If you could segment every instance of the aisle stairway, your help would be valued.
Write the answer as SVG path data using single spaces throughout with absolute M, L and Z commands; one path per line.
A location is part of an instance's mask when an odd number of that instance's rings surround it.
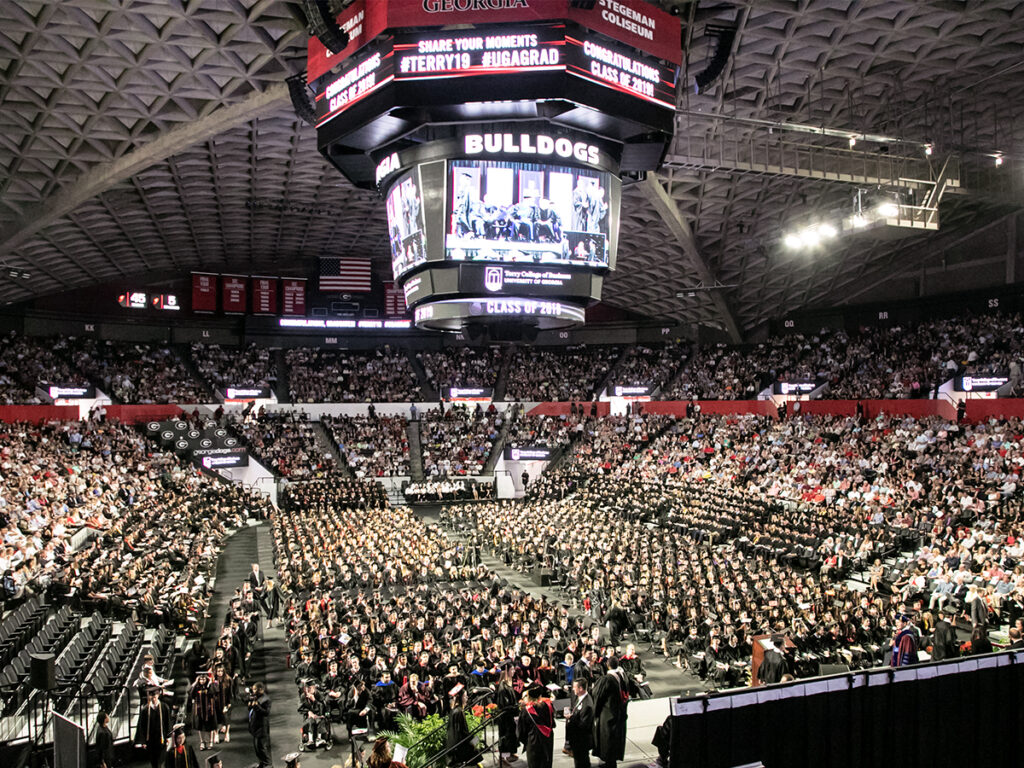
M 495 384 L 493 399 L 498 402 L 504 401 L 508 383 L 508 377 L 514 353 L 515 348 L 510 346 L 504 352 L 503 358 Z
M 340 470 L 345 477 L 354 477 L 352 474 L 339 450 L 337 445 L 324 425 L 319 420 L 311 423 L 313 423 L 313 431 L 318 445 L 324 453 L 328 453 L 334 458 L 335 464 Z
M 498 436 L 495 440 L 490 453 L 482 471 L 482 475 L 493 475 L 495 466 L 501 457 L 511 424 L 511 419 L 507 418 L 503 418 L 503 423 Z
M 410 470 L 412 482 L 422 482 L 424 478 L 422 451 L 420 436 L 420 421 L 408 421 L 406 427 L 408 439 L 408 445 L 410 464 Z
M 687 356 L 687 362 L 683 364 L 675 375 L 661 387 L 655 390 L 655 396 L 660 397 L 663 392 L 671 392 L 679 382 L 685 379 L 689 374 L 689 363 L 693 358 L 698 350 L 695 344 L 694 344 L 688 346 L 685 351 Z
M 278 348 L 273 350 L 278 374 L 274 389 L 275 395 L 280 403 L 290 402 L 289 372 L 284 349 Z
M 609 387 L 615 380 L 616 375 L 624 362 L 632 353 L 633 349 L 633 345 L 627 345 L 623 350 L 615 361 L 610 367 L 606 375 L 597 384 L 594 392 L 590 393 L 592 397 L 597 397 Z
M 428 378 L 425 369 L 413 350 L 406 348 L 406 354 L 415 373 L 420 386 L 421 395 L 419 400 L 433 402 L 439 400 L 439 394 L 433 384 Z
M 172 345 L 171 349 L 193 380 L 199 383 L 209 398 L 207 402 L 212 403 L 217 402 L 213 385 L 209 382 L 201 375 L 192 358 L 191 351 L 189 347 L 185 345 Z

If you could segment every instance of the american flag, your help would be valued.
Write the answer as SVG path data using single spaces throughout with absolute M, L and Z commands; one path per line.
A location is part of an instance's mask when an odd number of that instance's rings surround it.
M 336 257 L 320 257 L 320 273 L 319 288 L 321 292 L 340 292 L 367 293 L 371 291 L 371 263 L 369 259 Z

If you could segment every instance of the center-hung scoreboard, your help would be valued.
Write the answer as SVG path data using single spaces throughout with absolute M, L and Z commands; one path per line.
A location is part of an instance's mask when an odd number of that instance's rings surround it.
M 332 55 L 317 37 L 309 41 L 307 76 L 314 95 L 319 150 L 353 185 L 379 190 L 386 207 L 393 274 L 419 327 L 448 330 L 504 321 L 545 330 L 582 323 L 586 305 L 600 298 L 603 279 L 616 263 L 622 181 L 659 167 L 673 134 L 681 50 L 679 19 L 641 0 L 574 2 L 570 0 L 358 0 L 344 8 L 336 21 L 349 37 L 347 48 Z

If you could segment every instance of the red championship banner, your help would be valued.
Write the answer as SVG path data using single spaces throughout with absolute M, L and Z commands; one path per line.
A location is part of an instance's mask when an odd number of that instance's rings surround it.
M 268 277 L 252 276 L 252 310 L 255 315 L 276 315 L 278 310 L 277 291 L 278 278 L 274 277 Z
M 192 273 L 192 298 L 191 307 L 193 312 L 217 312 L 217 275 L 205 273 Z
M 230 275 L 222 275 L 222 308 L 225 313 L 238 314 L 244 314 L 247 309 L 247 280 L 246 276 Z
M 349 45 L 340 53 L 332 55 L 315 36 L 308 43 L 307 78 L 310 83 L 343 61 L 387 29 L 419 27 L 442 27 L 450 25 L 522 22 L 567 19 L 636 49 L 678 65 L 682 60 L 679 18 L 643 0 L 596 0 L 590 9 L 577 8 L 568 0 L 358 0 L 337 16 L 339 25 L 348 31 L 351 39 Z
M 305 316 L 306 312 L 306 279 L 282 278 L 282 314 L 286 316 Z
M 403 288 L 396 286 L 394 282 L 388 282 L 384 284 L 385 290 L 385 315 L 390 318 L 400 318 L 406 315 L 407 308 Z

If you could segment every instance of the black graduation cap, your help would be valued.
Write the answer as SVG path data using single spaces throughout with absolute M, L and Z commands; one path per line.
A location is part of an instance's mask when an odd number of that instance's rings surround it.
M 216 765 L 220 765 L 221 761 L 219 753 L 215 753 L 207 757 L 206 762 L 207 766 L 211 768 Z
M 547 691 L 542 685 L 538 684 L 532 684 L 528 689 L 528 693 L 531 698 L 541 698 L 546 695 Z

